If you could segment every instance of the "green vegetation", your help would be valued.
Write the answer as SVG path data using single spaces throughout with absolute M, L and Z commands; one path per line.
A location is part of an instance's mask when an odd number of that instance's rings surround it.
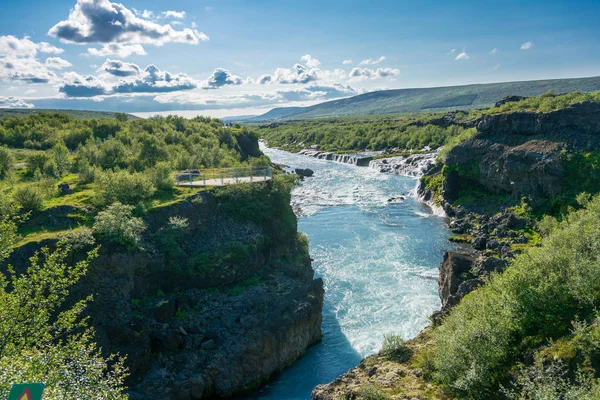
M 434 379 L 466 398 L 489 398 L 497 395 L 500 385 L 510 385 L 509 375 L 516 374 L 517 379 L 507 391 L 514 398 L 595 398 L 600 386 L 593 376 L 599 372 L 600 338 L 597 316 L 600 300 L 600 196 L 590 199 L 586 196 L 579 196 L 583 209 L 571 211 L 561 222 L 554 223 L 539 247 L 526 248 L 503 274 L 494 274 L 485 286 L 466 296 L 461 302 L 434 332 L 434 350 L 430 356 L 431 373 Z M 543 397 L 542 393 L 560 393 L 559 397 Z M 531 365 L 526 361 L 533 353 L 537 361 Z
M 59 111 L 51 109 L 12 109 L 0 108 L 0 118 L 22 117 L 34 114 L 59 114 L 68 115 L 74 118 L 83 119 L 95 118 L 110 119 L 114 118 L 124 120 L 133 120 L 139 118 L 131 114 L 96 111 L 78 110 L 61 110 Z
M 24 211 L 32 211 L 32 222 L 20 227 L 20 232 L 26 234 L 24 240 L 29 241 L 48 237 L 52 231 L 58 233 L 81 224 L 89 227 L 93 222 L 93 214 L 116 202 L 134 206 L 137 217 L 154 208 L 172 204 L 195 194 L 204 189 L 183 188 L 175 187 L 175 172 L 184 169 L 268 165 L 269 161 L 258 149 L 255 134 L 245 128 L 238 127 L 226 128 L 219 120 L 199 117 L 192 119 L 173 117 L 129 120 L 120 114 L 112 118 L 78 119 L 63 113 L 32 113 L 25 116 L 0 118 L 0 192 L 8 204 L 16 204 Z M 83 218 L 70 214 L 62 218 L 60 226 L 51 222 L 52 209 L 70 205 L 91 214 L 92 218 Z M 70 188 L 61 193 L 58 189 L 58 184 L 67 184 Z
M 82 316 L 87 300 L 80 301 L 66 310 L 62 304 L 70 289 L 86 271 L 89 259 L 95 255 L 93 251 L 86 260 L 70 266 L 65 263 L 69 250 L 68 246 L 54 252 L 44 249 L 33 257 L 26 272 L 17 277 L 9 268 L 9 275 L 0 274 L 0 397 L 6 398 L 13 382 L 43 381 L 47 386 L 43 398 L 52 399 L 78 398 L 87 400 L 102 398 L 125 399 L 123 381 L 127 374 L 121 359 L 112 356 L 105 360 L 93 341 L 93 332 L 88 328 Z M 0 263 L 8 257 L 17 241 L 16 226 L 10 214 L 0 217 Z
M 387 116 L 369 117 L 355 117 L 298 121 L 261 126 L 259 131 L 261 135 L 270 146 L 280 147 L 293 151 L 312 146 L 324 151 L 379 150 L 394 148 L 402 150 L 418 151 L 427 146 L 435 148 L 448 144 L 455 144 L 475 134 L 475 128 L 468 129 L 454 125 L 445 128 L 428 123 L 432 118 L 440 118 L 443 114 L 409 114 L 391 117 Z
M 367 93 L 344 99 L 331 101 L 308 107 L 276 108 L 261 116 L 253 118 L 249 121 L 266 121 L 279 119 L 286 120 L 296 120 L 316 118 L 326 118 L 364 115 L 409 113 L 429 111 L 450 111 L 459 109 L 463 110 L 487 108 L 492 106 L 504 97 L 515 95 L 529 97 L 538 96 L 549 91 L 553 91 L 557 93 L 565 93 L 577 91 L 586 92 L 594 92 L 600 90 L 600 77 L 565 79 L 513 82 L 432 88 L 389 90 Z
M 399 335 L 392 334 L 388 335 L 384 335 L 382 346 L 381 354 L 386 357 L 390 359 L 394 360 L 398 362 L 405 362 L 411 358 L 412 354 L 411 349 L 407 346 L 406 341 Z
M 141 245 L 141 237 L 146 228 L 144 223 L 141 218 L 133 217 L 132 214 L 133 206 L 129 206 L 116 202 L 107 207 L 106 209 L 98 213 L 93 226 L 94 234 L 101 242 L 108 244 L 114 244 L 123 246 L 129 250 L 133 250 Z

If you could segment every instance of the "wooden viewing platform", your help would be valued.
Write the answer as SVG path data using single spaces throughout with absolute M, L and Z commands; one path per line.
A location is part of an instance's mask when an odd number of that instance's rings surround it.
M 265 182 L 272 179 L 272 167 L 257 166 L 259 167 L 230 168 L 214 169 L 206 169 L 183 171 L 176 174 L 176 178 L 177 186 L 188 187 L 226 186 L 231 184 L 248 183 Z

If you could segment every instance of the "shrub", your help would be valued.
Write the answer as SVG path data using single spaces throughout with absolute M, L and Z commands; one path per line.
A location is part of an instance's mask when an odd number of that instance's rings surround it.
M 29 185 L 22 187 L 18 188 L 13 195 L 13 200 L 22 208 L 27 211 L 37 211 L 41 209 L 43 204 L 43 198 L 41 193 L 39 189 L 33 186 Z
M 96 243 L 94 238 L 92 229 L 85 227 L 80 227 L 82 228 L 71 230 L 60 239 L 59 244 L 61 246 L 69 249 L 76 252 L 83 251 L 87 251 L 92 250 Z
M 71 167 L 70 155 L 70 151 L 62 141 L 54 146 L 50 152 L 51 158 L 56 166 L 57 177 L 63 176 L 69 172 Z
M 399 335 L 394 334 L 384 335 L 382 346 L 381 354 L 385 356 L 390 359 L 400 362 L 405 362 L 409 360 L 412 355 L 412 351 L 407 345 L 405 340 Z
M 163 190 L 168 190 L 173 188 L 175 181 L 174 174 L 169 163 L 165 162 L 158 162 L 155 167 L 151 169 L 148 173 L 151 181 L 156 189 Z
M 45 165 L 49 158 L 45 153 L 37 153 L 32 155 L 27 158 L 27 171 L 29 175 L 33 176 L 36 170 L 43 171 Z
M 0 147 L 0 180 L 5 179 L 14 168 L 14 159 L 12 155 L 8 149 L 4 147 Z
M 467 397 L 488 398 L 507 377 L 510 366 L 523 356 L 528 347 L 526 337 L 541 337 L 547 340 L 559 338 L 571 333 L 573 318 L 590 319 L 593 315 L 593 307 L 600 299 L 600 195 L 588 202 L 585 209 L 573 211 L 560 222 L 542 242 L 543 247 L 530 248 L 515 259 L 511 266 L 501 275 L 493 275 L 486 285 L 464 298 L 434 333 L 435 351 L 433 362 L 435 370 L 434 375 L 440 382 L 458 391 Z
M 381 387 L 375 384 L 367 384 L 360 389 L 359 398 L 361 400 L 386 400 L 390 398 L 381 388 Z
M 132 214 L 133 207 L 116 202 L 97 214 L 93 227 L 94 234 L 98 239 L 104 243 L 121 245 L 130 250 L 140 247 L 141 243 L 142 235 L 146 228 L 144 223 L 141 218 L 133 217 Z
M 152 183 L 146 174 L 142 173 L 129 173 L 125 171 L 121 171 L 113 172 L 108 170 L 97 175 L 95 181 L 95 189 L 98 194 L 97 201 L 101 204 L 108 204 L 118 202 L 125 204 L 135 204 L 154 195 L 155 189 Z

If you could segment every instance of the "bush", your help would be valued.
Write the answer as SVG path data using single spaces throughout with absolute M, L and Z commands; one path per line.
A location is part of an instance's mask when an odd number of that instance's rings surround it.
M 80 227 L 82 228 L 72 230 L 66 234 L 60 239 L 59 244 L 61 247 L 66 248 L 76 252 L 83 251 L 88 251 L 93 249 L 96 243 L 94 238 L 92 229 L 85 227 Z
M 46 164 L 49 158 L 45 153 L 37 153 L 32 155 L 27 158 L 27 171 L 29 175 L 33 176 L 36 170 L 43 171 Z
M 4 147 L 0 147 L 0 180 L 5 179 L 10 173 L 14 167 L 14 159 L 12 155 L 8 149 Z
M 118 202 L 116 202 L 97 214 L 93 227 L 94 234 L 98 239 L 104 243 L 121 245 L 130 250 L 140 247 L 143 232 L 145 231 L 146 227 L 142 219 L 132 216 L 133 206 L 124 205 Z
M 39 189 L 33 186 L 29 185 L 17 189 L 13 195 L 13 200 L 22 208 L 27 211 L 37 211 L 41 209 L 43 204 L 43 197 Z
M 163 190 L 167 190 L 172 189 L 175 184 L 174 174 L 169 163 L 165 162 L 158 162 L 155 167 L 151 169 L 148 173 L 151 181 L 156 189 Z
M 367 384 L 360 389 L 359 398 L 361 400 L 386 400 L 390 398 L 378 385 L 372 384 Z
M 108 204 L 118 202 L 125 204 L 135 204 L 154 195 L 155 189 L 152 183 L 146 174 L 142 173 L 129 173 L 125 171 L 119 171 L 115 172 L 107 171 L 97 175 L 95 181 L 95 189 L 98 194 L 97 202 L 101 204 Z
M 384 335 L 382 346 L 381 354 L 385 356 L 390 359 L 400 362 L 405 362 L 409 360 L 412 355 L 412 351 L 406 344 L 406 342 L 401 336 L 393 334 Z
M 479 398 L 488 398 L 507 377 L 510 367 L 526 353 L 530 347 L 526 338 L 540 337 L 548 341 L 570 334 L 575 316 L 585 320 L 593 317 L 593 306 L 600 301 L 600 195 L 588 202 L 585 209 L 573 211 L 560 222 L 542 242 L 542 246 L 528 249 L 514 260 L 511 266 L 501 275 L 493 275 L 485 286 L 465 297 L 446 319 L 443 324 L 434 331 L 435 353 L 433 358 L 434 376 L 442 383 L 468 397 Z
M 70 152 L 64 143 L 60 142 L 52 148 L 50 152 L 52 161 L 55 165 L 56 171 L 56 177 L 62 177 L 70 171 L 71 165 L 70 156 Z

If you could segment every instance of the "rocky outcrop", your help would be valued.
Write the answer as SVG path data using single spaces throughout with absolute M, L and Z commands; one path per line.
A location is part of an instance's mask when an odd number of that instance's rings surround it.
M 86 309 L 96 333 L 96 341 L 106 354 L 118 353 L 126 357 L 131 376 L 127 382 L 131 399 L 177 399 L 186 400 L 232 396 L 253 389 L 293 362 L 312 344 L 321 339 L 323 288 L 322 279 L 315 279 L 306 247 L 297 241 L 295 225 L 273 226 L 273 222 L 293 218 L 291 208 L 273 207 L 273 215 L 263 223 L 256 223 L 235 217 L 226 212 L 226 207 L 208 191 L 182 202 L 151 211 L 144 219 L 148 228 L 143 239 L 143 249 L 129 252 L 119 247 L 102 245 L 97 258 L 91 262 L 87 273 L 71 291 L 68 304 L 93 294 L 94 299 Z M 14 252 L 9 261 L 21 272 L 32 253 L 44 246 L 54 247 L 55 241 L 28 244 Z M 165 236 L 172 217 L 185 218 L 189 227 L 183 236 Z M 75 261 L 84 254 L 72 254 Z M 265 197 L 271 196 L 265 184 Z
M 314 171 L 310 169 L 306 168 L 307 169 L 297 168 L 293 170 L 296 174 L 303 178 L 306 177 L 312 177 L 314 173 Z
M 444 190 L 446 200 L 455 200 L 461 188 L 476 183 L 492 193 L 508 193 L 514 198 L 529 196 L 533 198 L 552 198 L 561 192 L 565 173 L 565 166 L 561 155 L 564 150 L 594 151 L 600 149 L 600 102 L 584 102 L 559 110 L 547 113 L 519 112 L 484 116 L 477 125 L 478 132 L 474 137 L 458 145 L 449 152 L 446 163 L 449 168 L 445 182 Z
M 369 155 L 353 154 L 338 154 L 330 152 L 324 152 L 316 150 L 310 149 L 303 149 L 298 152 L 299 154 L 320 159 L 355 165 L 358 166 L 369 166 L 369 162 L 373 160 L 373 156 Z
M 370 168 L 374 169 L 380 172 L 387 173 L 391 173 L 401 175 L 417 177 L 421 177 L 425 172 L 433 167 L 437 156 L 437 152 L 430 152 L 432 153 L 415 154 L 404 156 L 400 156 L 378 159 L 374 160 L 369 163 Z

